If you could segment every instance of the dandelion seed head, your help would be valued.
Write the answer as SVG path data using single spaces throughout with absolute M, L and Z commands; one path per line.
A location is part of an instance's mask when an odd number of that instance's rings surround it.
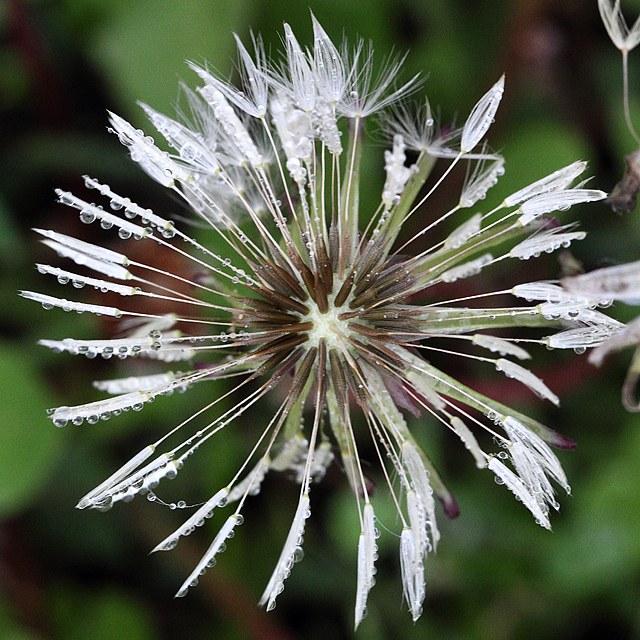
M 179 505 L 160 498 L 168 480 L 185 471 L 192 456 L 251 414 L 261 426 L 236 474 L 154 550 L 166 551 L 222 510 L 231 510 L 206 553 L 177 592 L 182 597 L 212 565 L 242 519 L 242 507 L 258 493 L 269 471 L 286 471 L 301 488 L 290 531 L 260 604 L 273 608 L 295 563 L 301 558 L 304 528 L 311 513 L 313 486 L 337 457 L 352 489 L 361 527 L 357 553 L 356 628 L 364 617 L 377 559 L 373 487 L 363 468 L 363 451 L 374 451 L 401 525 L 399 551 L 404 595 L 414 620 L 421 614 L 425 593 L 425 560 L 439 542 L 436 500 L 450 517 L 458 514 L 457 504 L 406 421 L 403 410 L 453 430 L 479 469 L 489 469 L 548 528 L 548 506 L 557 506 L 549 478 L 568 488 L 560 464 L 547 445 L 567 446 L 568 439 L 467 386 L 429 362 L 429 352 L 474 359 L 513 378 L 543 399 L 558 404 L 558 398 L 534 372 L 505 358 L 530 358 L 509 330 L 531 330 L 530 343 L 574 349 L 599 345 L 612 325 L 593 297 L 570 295 L 553 283 L 522 283 L 510 290 L 518 303 L 504 306 L 505 291 L 486 290 L 470 298 L 461 297 L 458 284 L 504 260 L 525 260 L 582 238 L 581 231 L 547 230 L 545 215 L 606 196 L 602 192 L 571 185 L 585 167 L 576 163 L 522 189 L 492 211 L 470 213 L 504 171 L 502 158 L 480 145 L 494 119 L 503 91 L 503 78 L 481 98 L 459 132 L 438 133 L 429 108 L 411 120 L 408 107 L 391 108 L 419 86 L 416 78 L 396 84 L 402 60 L 391 59 L 374 75 L 370 50 L 363 44 L 335 46 L 314 17 L 314 47 L 305 50 L 285 24 L 286 59 L 278 69 L 268 62 L 260 39 L 253 36 L 253 54 L 238 41 L 242 90 L 191 64 L 203 84 L 195 90 L 183 89 L 188 106 L 175 120 L 142 105 L 152 124 L 172 149 L 165 154 L 150 137 L 112 113 L 112 129 L 146 172 L 186 201 L 198 223 L 217 239 L 215 245 L 187 233 L 181 224 L 118 195 L 112 188 L 88 177 L 85 184 L 110 204 L 106 207 L 60 190 L 58 197 L 85 221 L 188 261 L 198 276 L 190 278 L 126 249 L 116 252 L 53 231 L 37 230 L 47 246 L 91 275 L 40 263 L 38 271 L 76 289 L 84 287 L 118 299 L 118 305 L 76 301 L 25 291 L 21 295 L 50 309 L 110 316 L 120 321 L 118 338 L 42 340 L 42 346 L 75 355 L 148 359 L 172 366 L 170 370 L 95 382 L 95 387 L 111 396 L 96 402 L 52 410 L 50 417 L 56 426 L 95 422 L 140 409 L 153 400 L 213 380 L 227 380 L 228 389 L 160 436 L 79 501 L 78 507 L 102 509 L 142 494 L 157 504 Z M 362 211 L 360 159 L 367 150 L 363 119 L 375 113 L 386 121 L 392 144 L 381 159 L 386 176 L 377 211 Z M 437 216 L 420 206 L 459 163 L 469 163 L 469 178 L 456 205 Z M 513 470 L 481 447 L 473 432 L 495 433 L 503 424 Z M 450 166 L 422 200 L 417 200 L 437 157 L 447 160 Z M 400 247 L 396 240 L 408 219 L 418 219 L 426 223 Z M 265 397 L 276 389 L 281 403 L 271 415 L 259 411 Z M 148 313 L 135 304 L 147 299 L 172 310 L 170 314 Z M 536 338 L 536 332 L 552 328 L 559 333 Z M 408 159 L 406 148 L 418 151 L 418 159 Z M 445 222 L 456 221 L 453 233 Z

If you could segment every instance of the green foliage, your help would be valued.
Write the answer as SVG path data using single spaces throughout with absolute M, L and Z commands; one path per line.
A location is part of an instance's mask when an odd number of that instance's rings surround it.
M 94 399 L 89 380 L 117 376 L 115 364 L 53 355 L 34 343 L 39 337 L 96 336 L 109 329 L 85 317 L 44 310 L 17 297 L 17 288 L 52 288 L 30 266 L 48 259 L 28 228 L 51 226 L 66 234 L 76 230 L 70 213 L 54 206 L 52 187 L 75 185 L 81 173 L 92 173 L 158 213 L 183 212 L 142 174 L 105 131 L 107 107 L 146 127 L 137 99 L 170 114 L 177 99 L 177 79 L 194 80 L 184 60 L 206 61 L 224 75 L 233 76 L 234 30 L 247 43 L 250 27 L 276 49 L 284 20 L 308 43 L 311 37 L 308 4 L 331 36 L 373 39 L 377 55 L 409 49 L 405 78 L 419 71 L 428 76 L 423 88 L 442 123 L 461 122 L 480 95 L 506 70 L 506 93 L 488 140 L 506 156 L 506 174 L 488 197 L 497 201 L 526 183 L 577 159 L 589 160 L 594 177 L 589 186 L 610 190 L 624 171 L 624 156 L 636 147 L 623 125 L 620 60 L 599 22 L 595 0 L 541 3 L 396 0 L 281 2 L 277 0 L 66 0 L 0 4 L 0 134 L 0 538 L 15 541 L 0 545 L 3 597 L 0 601 L 0 636 L 5 640 L 137 640 L 179 638 L 351 637 L 358 525 L 344 474 L 334 466 L 323 486 L 314 489 L 314 509 L 305 534 L 305 559 L 293 572 L 275 612 L 267 615 L 254 606 L 277 558 L 295 506 L 296 491 L 285 478 L 269 479 L 258 499 L 248 500 L 244 524 L 219 560 L 184 601 L 171 596 L 207 546 L 218 520 L 167 555 L 144 556 L 183 515 L 143 501 L 102 514 L 73 511 L 78 499 L 142 446 L 221 392 L 218 386 L 201 387 L 182 398 L 161 398 L 141 412 L 89 426 L 54 429 L 44 410 L 49 407 Z M 414 626 L 401 601 L 397 541 L 383 527 L 398 528 L 383 486 L 373 498 L 381 529 L 379 569 L 359 638 L 532 639 L 639 638 L 638 587 L 640 580 L 640 419 L 623 411 L 618 396 L 629 354 L 620 354 L 598 372 L 581 359 L 547 360 L 542 376 L 562 397 L 565 405 L 540 419 L 578 442 L 576 452 L 559 452 L 574 491 L 552 518 L 553 534 L 538 528 L 522 505 L 475 468 L 468 452 L 441 433 L 442 427 L 424 415 L 416 425 L 462 509 L 459 519 L 448 522 L 439 511 L 442 539 L 437 555 L 429 558 L 425 614 Z M 640 217 L 637 211 L 619 219 L 603 204 L 590 207 L 581 224 L 590 234 L 575 252 L 589 268 L 640 257 Z M 195 461 L 183 490 L 196 501 L 231 477 L 264 415 L 254 415 L 225 433 Z M 630 54 L 632 119 L 640 129 L 639 55 Z M 365 162 L 372 191 L 382 185 L 377 148 Z M 437 194 L 442 210 L 456 202 L 457 192 Z M 24 15 L 11 12 L 8 4 L 21 5 Z M 640 2 L 626 1 L 631 17 Z M 538 13 L 522 8 L 536 3 Z M 9 534 L 17 528 L 19 544 Z
M 53 480 L 52 473 L 63 444 L 63 438 L 42 419 L 46 409 L 55 404 L 52 395 L 46 388 L 34 363 L 16 348 L 2 341 L 0 347 L 0 405 L 2 409 L 0 428 L 0 519 L 15 513 L 28 506 L 48 482 Z
M 188 5 L 176 2 L 152 0 L 137 0 L 133 2 L 122 2 L 102 20 L 93 32 L 88 43 L 88 50 L 96 66 L 104 75 L 120 109 L 132 114 L 139 123 L 146 120 L 134 106 L 138 99 L 161 111 L 170 112 L 174 107 L 177 94 L 177 78 L 193 79 L 193 75 L 184 64 L 185 60 L 201 61 L 208 60 L 217 68 L 227 71 L 230 62 L 235 56 L 235 45 L 231 31 L 244 31 L 251 4 L 245 0 L 190 0 Z
M 61 637 L 83 640 L 120 640 L 125 637 L 129 640 L 150 640 L 156 636 L 151 613 L 132 593 L 124 592 L 120 589 L 107 587 L 97 590 L 85 590 L 58 588 L 53 594 L 53 615 L 57 623 L 57 631 Z

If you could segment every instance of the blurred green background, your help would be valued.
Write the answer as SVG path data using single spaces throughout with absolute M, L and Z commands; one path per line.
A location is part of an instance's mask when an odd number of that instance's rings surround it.
M 43 309 L 15 295 L 18 288 L 65 295 L 32 268 L 34 263 L 52 258 L 29 230 L 35 226 L 78 234 L 77 216 L 54 202 L 53 188 L 82 190 L 80 175 L 88 173 L 164 216 L 181 208 L 126 158 L 126 153 L 106 130 L 107 108 L 143 126 L 138 99 L 172 115 L 180 79 L 195 81 L 183 60 L 207 61 L 225 75 L 233 73 L 233 30 L 247 43 L 250 29 L 262 33 L 267 45 L 278 50 L 282 21 L 288 21 L 301 42 L 311 42 L 310 8 L 336 42 L 344 34 L 372 39 L 378 54 L 409 51 L 404 74 L 429 74 L 424 87 L 442 122 L 459 121 L 503 71 L 507 74 L 506 91 L 489 141 L 506 156 L 506 173 L 497 189 L 501 196 L 576 159 L 589 159 L 593 186 L 609 191 L 624 171 L 624 156 L 635 148 L 622 114 L 620 57 L 601 25 L 595 0 L 287 0 L 4 0 L 0 5 L 0 636 L 3 640 L 320 639 L 351 637 L 358 529 L 352 499 L 340 470 L 334 469 L 314 492 L 314 513 L 307 526 L 304 561 L 295 568 L 274 612 L 267 614 L 256 605 L 281 549 L 293 512 L 298 489 L 285 478 L 269 478 L 260 496 L 247 505 L 245 521 L 218 564 L 184 600 L 173 596 L 216 530 L 199 531 L 170 554 L 146 555 L 183 515 L 138 499 L 104 514 L 75 511 L 75 502 L 147 442 L 203 404 L 217 389 L 195 389 L 181 399 L 159 400 L 141 413 L 90 426 L 55 429 L 46 417 L 45 408 L 94 400 L 89 380 L 118 375 L 117 364 L 55 355 L 36 344 L 38 338 L 98 337 L 105 328 L 97 319 Z M 376 585 L 369 597 L 369 613 L 357 634 L 361 639 L 640 639 L 640 417 L 622 411 L 620 389 L 630 352 L 610 359 L 600 371 L 590 367 L 583 356 L 538 352 L 535 370 L 564 399 L 561 410 L 548 410 L 502 381 L 474 380 L 474 369 L 457 372 L 496 397 L 532 413 L 579 444 L 575 452 L 559 452 L 574 492 L 552 518 L 554 533 L 542 530 L 512 496 L 475 468 L 466 451 L 426 418 L 413 424 L 462 508 L 458 520 L 440 519 L 443 537 L 437 554 L 428 559 L 425 612 L 415 625 L 402 603 L 396 539 L 383 531 Z M 604 203 L 570 212 L 590 234 L 573 252 L 587 269 L 640 258 L 640 218 L 637 211 L 617 217 Z M 240 426 L 216 441 L 183 476 L 176 490 L 196 500 L 211 494 L 241 461 L 253 436 Z M 555 257 L 537 266 L 527 263 L 491 277 L 512 287 L 513 278 L 555 278 L 560 270 Z M 640 52 L 630 53 L 632 119 L 640 127 Z M 372 184 L 381 184 L 382 146 L 374 146 Z M 640 0 L 625 0 L 631 21 L 640 13 Z M 458 186 L 441 195 L 442 207 L 456 200 Z M 610 312 L 627 321 L 634 311 L 619 305 Z M 384 513 L 384 495 L 377 495 L 376 509 Z

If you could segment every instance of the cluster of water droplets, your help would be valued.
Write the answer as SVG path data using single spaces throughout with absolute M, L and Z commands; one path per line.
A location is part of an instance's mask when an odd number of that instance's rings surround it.
M 207 569 L 216 565 L 216 554 L 226 551 L 226 540 L 232 538 L 235 534 L 235 527 L 241 525 L 245 519 L 241 514 L 237 513 L 230 516 L 225 522 L 201 560 L 177 592 L 175 597 L 181 597 L 185 596 L 190 588 L 197 586 L 199 578 L 206 573 Z
M 468 242 L 474 235 L 478 234 L 481 228 L 482 214 L 477 213 L 461 224 L 449 234 L 444 243 L 444 249 L 458 249 Z
M 483 267 L 489 264 L 493 261 L 493 256 L 488 253 L 462 264 L 454 267 L 442 273 L 440 277 L 444 282 L 451 283 L 457 280 L 479 274 Z
M 489 189 L 496 185 L 499 179 L 505 173 L 504 164 L 504 159 L 498 156 L 486 169 L 482 170 L 483 164 L 479 164 L 477 170 L 471 178 L 469 182 L 464 188 L 460 198 L 460 207 L 465 208 L 471 207 L 481 200 L 485 199 Z
M 123 359 L 130 357 L 142 356 L 155 359 L 160 359 L 167 362 L 191 359 L 196 352 L 192 346 L 200 342 L 226 342 L 230 340 L 246 341 L 250 335 L 245 332 L 232 332 L 228 334 L 223 332 L 209 336 L 195 336 L 185 337 L 178 331 L 168 331 L 164 335 L 158 330 L 153 330 L 145 337 L 136 337 L 99 340 L 82 340 L 67 338 L 60 341 L 48 340 L 40 340 L 39 344 L 47 347 L 58 353 L 67 352 L 73 355 L 84 355 L 90 359 L 100 356 L 105 359 L 116 357 Z
M 305 522 L 311 515 L 309 497 L 306 493 L 301 498 L 296 511 L 290 531 L 275 569 L 259 603 L 266 606 L 267 611 L 274 609 L 277 596 L 284 590 L 284 582 L 290 574 L 294 564 L 302 559 L 303 555 L 302 545 Z
M 48 412 L 52 419 L 54 426 L 61 428 L 66 426 L 70 422 L 75 425 L 79 426 L 85 421 L 90 424 L 96 424 L 101 420 L 107 420 L 113 416 L 117 416 L 124 412 L 131 410 L 136 411 L 141 411 L 146 403 L 151 403 L 155 397 L 138 392 L 138 401 L 132 402 L 130 400 L 122 401 L 124 396 L 117 398 L 105 400 L 76 407 L 63 406 L 53 409 L 49 409 Z
M 270 469 L 277 471 L 283 471 L 292 473 L 294 479 L 299 485 L 304 481 L 309 452 L 309 441 L 299 434 L 285 442 L 281 451 L 273 460 L 270 465 Z M 314 481 L 320 481 L 324 476 L 327 469 L 333 461 L 334 455 L 331 449 L 331 444 L 327 441 L 323 441 L 315 448 L 309 469 L 309 474 Z M 303 421 L 301 417 L 301 430 L 303 426 Z
M 155 215 L 151 209 L 145 209 L 134 203 L 128 197 L 121 197 L 110 189 L 109 185 L 103 184 L 88 176 L 84 176 L 85 186 L 89 189 L 96 189 L 102 195 L 109 198 L 109 204 L 112 210 L 117 211 L 122 211 L 125 218 L 132 220 L 139 216 L 138 222 L 144 227 L 148 227 L 157 228 L 163 237 L 168 239 L 172 238 L 176 234 L 176 230 L 172 222 Z
M 187 536 L 194 532 L 197 528 L 202 527 L 208 519 L 212 517 L 216 508 L 225 506 L 228 502 L 229 491 L 227 487 L 219 491 L 211 498 L 197 509 L 182 525 L 155 547 L 153 551 L 170 550 L 176 547 L 181 536 Z
M 103 511 L 109 510 L 118 501 L 129 502 L 138 494 L 153 496 L 150 501 L 156 500 L 153 491 L 163 479 L 173 479 L 182 465 L 181 460 L 173 460 L 168 454 L 164 454 L 124 480 L 105 490 L 85 501 L 80 501 L 79 508 L 91 507 Z
M 509 255 L 526 261 L 532 257 L 537 258 L 543 253 L 550 254 L 561 248 L 568 249 L 574 240 L 582 240 L 586 236 L 586 232 L 572 232 L 568 233 L 548 233 L 534 234 L 520 243 L 510 250 Z
M 103 293 L 112 292 L 125 296 L 131 296 L 141 293 L 141 288 L 109 282 L 103 280 L 77 274 L 52 266 L 37 263 L 36 267 L 39 273 L 45 275 L 52 275 L 56 276 L 57 282 L 63 286 L 71 283 L 74 288 L 81 289 L 88 285 Z
M 514 379 L 525 385 L 540 397 L 548 400 L 559 406 L 559 399 L 540 379 L 527 369 L 509 360 L 500 358 L 495 361 L 495 369 L 504 373 L 506 377 Z
M 564 317 L 569 314 L 572 309 L 576 311 L 585 310 L 593 310 L 598 307 L 606 308 L 612 305 L 613 300 L 601 298 L 583 296 L 567 291 L 558 285 L 547 282 L 532 282 L 519 285 L 511 289 L 511 293 L 528 301 L 544 301 L 539 306 L 557 317 Z M 578 314 L 574 313 L 573 318 Z

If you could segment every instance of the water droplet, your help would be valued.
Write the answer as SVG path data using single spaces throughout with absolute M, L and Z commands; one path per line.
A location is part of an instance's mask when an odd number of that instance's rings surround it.
M 84 210 L 80 212 L 80 221 L 86 224 L 90 224 L 95 221 L 96 217 L 95 213 L 89 210 Z

